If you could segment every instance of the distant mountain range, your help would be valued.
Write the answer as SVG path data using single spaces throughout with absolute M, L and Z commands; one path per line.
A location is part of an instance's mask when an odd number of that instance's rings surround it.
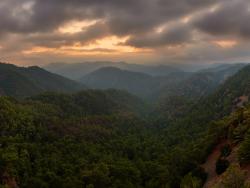
M 58 75 L 49 72 L 41 68 L 34 66 L 26 68 L 22 67 L 18 67 L 12 64 L 8 64 L 0 63 L 0 95 L 7 95 L 17 97 L 24 97 L 38 94 L 45 91 L 71 92 L 78 91 L 86 87 L 81 84 L 76 82 Z
M 185 122 L 188 124 L 187 118 L 192 119 L 192 122 L 195 122 L 196 125 L 200 125 L 205 124 L 207 120 L 218 119 L 224 116 L 229 114 L 237 108 L 242 106 L 249 101 L 250 93 L 250 66 L 246 66 L 240 70 L 235 74 L 229 78 L 222 84 L 218 86 L 216 90 L 206 97 L 199 99 L 201 100 L 196 100 L 194 105 L 190 107 L 188 112 L 183 120 Z
M 151 76 L 147 74 L 138 72 L 134 72 L 125 70 L 122 70 L 118 68 L 112 67 L 105 67 L 97 70 L 81 78 L 80 81 L 84 84 L 91 88 L 96 89 L 108 89 L 113 88 L 117 89 L 126 90 L 130 92 L 131 93 L 136 94 L 142 96 L 146 95 L 150 93 L 152 89 L 151 87 L 155 82 L 156 84 L 155 79 Z
M 216 66 L 210 67 L 212 68 L 203 69 L 197 72 L 205 73 L 204 72 L 216 73 L 215 74 L 217 75 L 217 79 L 222 81 L 226 80 L 226 79 L 234 74 L 247 65 L 248 64 L 243 63 L 240 63 L 236 64 L 223 64 Z
M 157 93 L 163 89 L 161 88 L 173 88 L 186 79 L 190 76 L 190 73 L 181 72 L 177 72 L 169 74 L 165 76 L 152 76 L 148 74 L 139 72 L 128 71 L 113 67 L 105 67 L 97 70 L 82 77 L 79 81 L 85 85 L 90 88 L 97 89 L 108 89 L 112 88 L 124 90 L 141 97 L 145 97 L 148 98 L 155 93 Z
M 98 69 L 106 67 L 112 67 L 119 68 L 125 70 L 144 73 L 148 74 L 152 76 L 163 76 L 176 72 L 182 72 L 182 70 L 181 69 L 166 65 L 148 65 L 134 64 L 130 64 L 122 62 L 87 62 L 83 63 L 53 63 L 46 66 L 44 68 L 49 71 L 69 78 L 77 80 L 79 79 L 85 75 L 90 73 Z
M 115 64 L 117 66 L 104 66 L 112 63 L 110 62 L 95 62 L 97 63 L 75 64 L 58 64 L 50 65 L 52 68 L 61 67 L 61 69 L 54 70 L 54 72 L 60 72 L 62 75 L 70 77 L 70 74 L 80 78 L 74 81 L 64 77 L 47 71 L 41 68 L 35 66 L 26 68 L 22 67 L 18 67 L 14 65 L 1 63 L 0 66 L 0 94 L 18 97 L 24 97 L 38 94 L 46 91 L 69 92 L 73 92 L 78 91 L 87 87 L 91 89 L 116 89 L 123 90 L 144 98 L 154 100 L 171 96 L 180 96 L 187 97 L 191 99 L 196 99 L 207 95 L 214 91 L 215 89 L 229 77 L 236 73 L 240 69 L 246 65 L 244 64 L 220 65 L 216 67 L 215 66 L 195 72 L 185 72 L 169 66 L 151 66 L 122 63 L 122 62 Z M 96 70 L 89 72 L 94 69 Z
M 197 72 L 190 74 L 190 76 L 185 79 L 183 79 L 178 85 L 178 83 L 173 86 L 175 87 L 163 87 L 159 95 L 162 97 L 171 96 L 182 96 L 196 99 L 200 97 L 205 96 L 213 92 L 218 86 L 224 82 L 230 77 L 232 76 L 245 66 L 247 65 L 245 64 L 226 64 L 224 65 L 219 65 L 219 66 L 201 70 Z
M 135 94 L 142 97 L 151 98 L 155 98 L 171 96 L 183 96 L 191 98 L 195 98 L 205 96 L 209 94 L 213 91 L 222 83 L 229 77 L 236 73 L 240 69 L 246 65 L 244 64 L 235 64 L 233 65 L 225 65 L 202 70 L 193 73 L 189 72 L 182 72 L 180 71 L 169 73 L 164 76 L 154 76 L 145 73 L 125 70 L 119 68 L 113 67 L 104 67 L 85 75 L 79 79 L 79 81 L 90 88 L 97 89 L 107 89 L 112 88 L 126 90 L 131 93 Z

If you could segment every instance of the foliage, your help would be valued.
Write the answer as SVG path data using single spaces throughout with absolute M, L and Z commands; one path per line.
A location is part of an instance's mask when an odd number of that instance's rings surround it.
M 239 159 L 241 163 L 246 163 L 250 162 L 250 132 L 248 131 L 247 135 L 246 135 L 244 140 L 240 147 L 238 152 L 239 154 Z
M 181 188 L 201 188 L 202 186 L 201 180 L 195 177 L 193 177 L 190 173 L 185 176 L 184 177 L 181 182 L 180 187 Z
M 48 93 L 41 94 L 22 101 L 6 97 L 0 97 L 0 182 L 4 187 L 12 182 L 2 182 L 3 177 L 7 175 L 8 179 L 15 182 L 20 187 L 66 187 L 94 187 L 103 188 L 130 187 L 147 188 L 170 187 L 189 186 L 196 187 L 202 186 L 206 178 L 205 172 L 199 168 L 199 164 L 203 163 L 213 148 L 223 136 L 237 140 L 239 144 L 244 140 L 242 156 L 247 156 L 248 145 L 246 133 L 249 128 L 249 108 L 237 111 L 225 119 L 220 119 L 232 110 L 233 100 L 243 94 L 235 90 L 238 86 L 234 81 L 230 80 L 233 86 L 229 85 L 231 92 L 223 86 L 214 94 L 198 101 L 190 108 L 185 106 L 187 101 L 180 100 L 180 110 L 186 111 L 176 118 L 174 113 L 167 113 L 174 117 L 163 119 L 151 114 L 144 115 L 148 107 L 139 99 L 125 92 L 113 90 L 102 91 L 88 90 L 74 94 Z M 244 89 L 240 88 L 241 92 L 247 92 L 246 86 L 249 82 L 243 81 L 245 85 L 241 85 Z M 235 80 L 243 79 L 242 75 L 237 75 Z M 242 73 L 246 77 L 250 74 Z M 178 105 L 173 100 L 173 105 Z M 217 119 L 221 121 L 212 121 Z
M 0 63 L 0 72 L 1 76 L 0 81 L 0 94 L 2 95 L 15 96 L 13 97 L 23 98 L 29 96 L 38 94 L 42 92 L 48 91 L 67 92 L 75 92 L 81 90 L 85 88 L 84 86 L 76 82 L 55 74 L 48 72 L 41 68 L 35 66 L 26 68 L 22 67 L 18 67 L 12 64 L 8 64 Z

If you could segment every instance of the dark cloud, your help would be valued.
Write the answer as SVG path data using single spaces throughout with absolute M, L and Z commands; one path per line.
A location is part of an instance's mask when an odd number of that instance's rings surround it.
M 226 36 L 228 35 L 234 37 L 239 37 L 246 38 L 250 39 L 250 24 L 248 24 L 250 19 L 250 1 L 246 0 L 233 0 L 231 1 L 226 1 L 222 4 L 214 11 L 209 12 L 194 20 L 194 26 L 201 30 L 202 31 L 208 33 L 212 35 L 221 36 Z
M 138 36 L 134 36 L 129 39 L 125 44 L 137 47 L 159 47 L 167 45 L 170 46 L 181 45 L 192 40 L 191 29 L 188 25 L 184 24 L 180 25 L 174 26 L 171 28 L 169 28 L 162 31 L 158 32 L 147 33 L 146 35 Z
M 137 41 L 139 41 L 138 35 L 144 35 L 160 25 L 178 18 L 192 12 L 203 8 L 216 2 L 215 0 L 177 0 L 125 0 L 62 0 L 6 0 L 0 4 L 0 13 L 1 33 L 22 33 L 26 34 L 39 33 L 43 34 L 52 32 L 62 25 L 72 20 L 76 20 L 101 19 L 106 22 L 106 26 L 108 27 L 112 34 L 120 36 L 131 35 Z M 99 33 L 107 31 L 100 29 Z M 65 36 L 65 37 L 72 41 L 71 37 Z M 173 39 L 162 40 L 168 42 Z M 165 36 L 162 36 L 162 38 L 169 38 Z M 178 38 L 185 38 L 185 36 L 183 37 L 179 36 Z M 155 41 L 153 46 L 157 45 Z M 54 38 L 60 38 L 60 36 Z M 175 38 L 178 36 L 172 36 Z M 43 43 L 47 40 L 41 42 Z
M 40 32 L 53 30 L 64 23 L 71 20 L 96 19 L 100 18 L 106 20 L 109 26 L 116 34 L 123 33 L 128 33 L 145 30 L 170 20 L 182 16 L 203 6 L 217 2 L 214 0 L 202 0 L 202 4 L 200 0 L 152 0 L 71 0 L 9 0 L 0 5 L 1 14 L 0 21 L 4 28 L 2 29 L 11 32 Z
M 187 46 L 193 46 L 205 43 L 211 43 L 215 40 L 223 39 L 235 39 L 239 40 L 244 39 L 245 44 L 250 38 L 250 24 L 248 24 L 250 17 L 250 4 L 249 0 L 2 0 L 0 3 L 0 44 L 2 52 L 19 51 L 25 50 L 36 46 L 52 48 L 59 48 L 62 46 L 73 45 L 77 43 L 84 45 L 105 37 L 113 35 L 120 37 L 129 36 L 128 40 L 122 44 L 127 45 L 132 47 L 157 49 L 157 53 L 154 55 L 159 55 L 158 51 L 165 54 L 170 54 L 158 49 L 173 46 L 182 46 L 182 55 L 186 53 L 193 54 Z M 96 23 L 76 33 L 62 33 L 58 31 L 59 28 L 72 21 L 83 21 L 96 20 Z M 203 52 L 206 59 L 213 50 L 205 50 L 214 45 L 205 45 Z M 183 18 L 189 16 L 189 20 L 185 22 Z M 204 34 L 209 34 L 209 38 L 203 38 Z M 21 43 L 22 45 L 18 47 L 14 43 Z M 159 28 L 163 29 L 159 33 Z M 107 52 L 111 50 L 107 49 Z
M 95 40 L 98 39 L 102 38 L 109 35 L 109 30 L 104 22 L 97 22 L 86 29 L 76 33 L 60 33 L 56 32 L 40 34 L 32 34 L 27 36 L 23 38 L 23 42 L 25 43 L 27 42 L 38 46 L 47 47 L 51 47 L 56 48 L 61 46 L 72 45 L 76 43 L 82 44 L 83 45 Z

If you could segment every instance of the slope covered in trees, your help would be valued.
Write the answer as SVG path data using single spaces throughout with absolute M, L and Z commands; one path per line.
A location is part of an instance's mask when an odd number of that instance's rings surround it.
M 137 187 L 141 187 L 144 183 L 155 185 L 155 187 L 161 183 L 158 176 L 161 171 L 164 171 L 158 163 L 151 160 L 157 150 L 152 143 L 156 144 L 153 138 L 146 136 L 151 133 L 146 128 L 146 123 L 137 117 L 133 110 L 137 109 L 137 105 L 141 105 L 140 100 L 122 92 L 110 90 L 106 92 L 96 91 L 89 91 L 83 92 L 73 95 L 61 95 L 49 93 L 20 102 L 10 98 L 0 98 L 1 117 L 0 162 L 1 166 L 0 175 L 2 185 L 10 185 L 15 184 L 21 187 Z M 148 168 L 158 172 L 156 174 L 149 172 Z M 113 106 L 105 106 L 110 102 Z M 127 99 L 123 101 L 119 99 Z
M 101 115 L 108 115 L 120 113 L 130 113 L 139 114 L 144 111 L 147 106 L 141 99 L 126 92 L 118 90 L 110 89 L 105 91 L 97 90 L 87 90 L 72 94 L 71 95 L 67 94 L 49 92 L 45 93 L 35 96 L 31 97 L 30 100 L 44 103 L 48 104 L 55 105 L 61 109 L 63 115 L 64 114 L 67 116 L 76 116 Z
M 30 67 L 26 68 L 22 67 L 18 67 L 14 65 L 1 63 L 0 66 L 0 94 L 5 95 L 17 97 L 24 97 L 33 95 L 38 94 L 42 92 L 48 91 L 69 92 L 74 92 L 85 88 L 83 85 L 71 80 L 67 79 L 63 77 L 46 71 L 38 67 Z
M 90 88 L 97 89 L 107 89 L 111 88 L 118 89 L 122 89 L 132 93 L 140 97 L 153 100 L 171 97 L 173 96 L 184 97 L 197 100 L 202 97 L 206 96 L 210 94 L 221 84 L 226 81 L 229 77 L 233 75 L 241 68 L 246 65 L 242 64 L 237 64 L 235 65 L 231 65 L 210 69 L 203 70 L 198 72 L 191 73 L 191 72 L 171 72 L 165 75 L 152 75 L 139 72 L 125 70 L 115 67 L 104 67 L 94 71 L 80 78 L 79 81 L 86 85 Z M 155 68 L 151 67 L 147 67 L 150 70 Z
M 135 72 L 128 71 L 113 67 L 104 67 L 93 72 L 81 78 L 80 81 L 84 84 L 94 89 L 108 89 L 112 88 L 125 90 L 137 95 L 142 96 L 146 96 L 151 92 L 152 88 L 147 86 L 151 86 L 156 83 L 153 78 L 152 76 L 143 73 Z
M 223 130 L 218 141 L 219 148 L 219 155 L 215 158 L 216 162 L 211 164 L 207 172 L 209 177 L 207 183 L 206 181 L 205 187 L 223 188 L 232 187 L 244 187 L 246 188 L 250 186 L 250 169 L 249 171 L 250 159 L 249 155 L 250 147 L 250 138 L 249 134 L 250 128 L 250 106 L 242 107 L 230 115 L 214 123 L 219 127 L 223 128 Z M 207 170 L 208 166 L 204 169 Z M 212 156 L 214 151 L 212 150 Z M 212 176 L 211 174 L 217 174 Z
M 77 94 L 73 96 L 53 94 L 46 94 L 20 102 L 10 98 L 0 98 L 1 137 L 0 158 L 1 169 L 0 173 L 1 184 L 10 186 L 15 184 L 21 187 L 140 187 L 162 187 L 167 186 L 178 187 L 183 175 L 195 168 L 202 178 L 203 171 L 196 165 L 206 154 L 204 150 L 214 141 L 208 139 L 215 136 L 214 131 L 199 139 L 187 142 L 186 138 L 177 141 L 174 132 L 166 132 L 165 129 L 158 128 L 148 120 L 143 119 L 124 104 L 107 109 L 105 102 L 95 106 L 100 97 L 107 94 L 96 94 L 96 91 L 89 91 L 85 93 Z M 79 101 L 87 99 L 88 105 L 83 102 L 74 102 L 75 98 Z M 69 106 L 78 109 L 73 112 Z M 112 98 L 106 101 L 113 102 Z M 119 97 L 123 97 L 121 92 Z M 180 130 L 179 134 L 183 134 Z
M 144 114 L 150 106 L 145 105 L 140 99 L 123 91 L 111 90 L 102 91 L 98 90 L 88 90 L 72 94 L 54 93 L 48 92 L 19 101 L 13 98 L 5 97 L 0 97 L 0 185 L 14 187 L 98 187 L 122 187 L 126 188 L 131 187 L 145 188 L 201 186 L 206 182 L 207 172 L 200 165 L 205 162 L 207 157 L 222 138 L 232 138 L 239 146 L 239 158 L 240 164 L 249 164 L 249 136 L 247 132 L 249 125 L 249 109 L 237 110 L 246 103 L 250 93 L 250 67 L 246 67 L 228 80 L 212 94 L 190 104 L 188 100 L 177 99 L 181 102 L 176 104 L 172 99 L 170 105 L 162 108 L 159 113 L 161 117 L 153 113 Z M 218 163 L 218 173 L 228 169 L 223 157 Z M 176 112 L 164 114 L 168 108 L 178 108 Z M 228 118 L 219 120 L 224 116 L 236 110 L 234 114 Z M 232 167 L 226 175 L 237 171 L 237 167 Z M 229 150 L 225 149 L 222 153 L 226 156 Z M 183 111 L 180 115 L 178 111 Z

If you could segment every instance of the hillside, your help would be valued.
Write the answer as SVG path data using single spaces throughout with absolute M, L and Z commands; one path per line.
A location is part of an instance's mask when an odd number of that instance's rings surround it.
M 215 139 L 215 143 L 212 147 L 210 153 L 206 159 L 200 166 L 206 174 L 206 178 L 204 182 L 204 188 L 217 188 L 246 187 L 250 187 L 250 133 L 249 135 L 250 127 L 250 106 L 240 108 L 236 111 L 230 115 L 223 118 L 213 123 L 219 131 L 219 136 Z M 200 180 L 195 172 L 189 172 L 183 179 L 181 186 L 188 186 L 195 182 L 199 184 Z
M 214 121 L 219 120 L 225 116 L 247 104 L 250 94 L 250 66 L 247 66 L 231 77 L 213 93 L 206 97 L 201 98 L 201 99 L 190 104 L 190 101 L 183 100 L 179 98 L 172 100 L 168 103 L 170 108 L 178 109 L 178 112 L 170 113 L 164 103 L 162 104 L 161 111 L 156 112 L 160 117 L 155 124 L 162 129 L 163 134 L 162 136 L 170 138 L 168 141 L 169 146 L 172 146 L 174 151 L 183 155 L 180 160 L 185 160 L 188 155 L 189 160 L 183 163 L 182 165 L 193 162 L 202 164 L 213 149 L 217 146 L 218 142 L 225 133 L 225 126 L 219 126 Z M 184 184 L 190 183 L 197 180 L 195 177 L 193 180 L 191 176 L 198 176 L 199 182 L 204 182 L 206 180 L 204 170 L 200 169 L 198 175 L 194 168 L 190 173 L 186 172 L 187 176 L 182 180 Z M 178 103 L 173 101 L 175 100 L 179 101 Z M 226 122 L 225 125 L 229 125 Z M 178 117 L 177 119 L 173 117 Z
M 250 71 L 249 70 L 249 66 L 242 66 L 245 67 L 234 75 L 234 71 L 230 71 L 206 72 L 199 72 L 192 75 L 178 84 L 171 87 L 167 87 L 158 92 L 153 96 L 159 96 L 158 104 L 155 109 L 155 114 L 160 116 L 164 119 L 171 119 L 185 115 L 188 110 L 191 115 L 192 112 L 194 117 L 192 121 L 196 119 L 203 118 L 206 116 L 210 119 L 213 112 L 216 117 L 221 117 L 226 114 L 230 112 L 232 109 L 245 100 L 247 100 L 247 96 L 249 96 L 248 91 L 250 81 L 249 78 Z M 228 78 L 224 80 L 226 76 Z M 217 114 L 220 112 L 220 115 Z
M 151 91 L 151 87 L 154 83 L 154 80 L 152 76 L 142 73 L 123 70 L 113 67 L 104 67 L 93 72 L 81 78 L 80 81 L 85 85 L 91 88 L 96 89 L 108 89 L 113 88 L 118 89 L 125 90 L 131 93 L 135 94 L 139 96 L 144 96 L 148 95 Z
M 84 86 L 76 82 L 55 74 L 53 74 L 38 67 L 30 67 L 26 68 L 22 67 L 18 67 L 14 65 L 0 63 L 0 91 L 1 95 L 5 95 L 19 97 L 24 97 L 33 95 L 41 93 L 45 91 L 71 92 L 72 92 L 86 88 Z
M 71 94 L 58 93 L 52 92 L 48 92 L 28 98 L 33 101 L 38 101 L 43 103 L 55 105 L 61 109 L 62 113 L 68 116 L 77 116 L 100 115 L 108 115 L 118 113 L 131 113 L 138 114 L 144 111 L 144 109 L 146 106 L 144 102 L 135 96 L 132 95 L 127 92 L 122 91 L 118 90 L 111 89 L 107 90 L 87 90 Z
M 135 158 L 141 158 L 145 155 L 137 153 L 137 147 L 142 147 L 140 140 L 147 137 L 148 132 L 144 121 L 138 118 L 138 111 L 144 108 L 144 104 L 137 98 L 125 92 L 112 90 L 102 91 L 97 91 L 89 90 L 78 93 L 69 95 L 70 94 L 47 93 L 30 98 L 26 101 L 19 102 L 13 99 L 4 97 L 0 97 L 0 119 L 1 123 L 0 136 L 0 185 L 10 187 L 80 187 L 119 187 L 129 185 L 139 186 L 141 184 L 140 179 L 140 174 Z M 144 147 L 151 143 L 144 143 Z
M 0 156 L 1 166 L 0 176 L 2 185 L 17 185 L 24 188 L 30 185 L 34 187 L 50 187 L 54 184 L 58 187 L 115 187 L 174 187 L 183 186 L 191 182 L 205 183 L 206 179 L 206 171 L 200 167 L 225 131 L 225 127 L 210 122 L 230 113 L 239 103 L 235 104 L 235 98 L 249 94 L 249 67 L 246 67 L 223 84 L 216 92 L 201 100 L 194 106 L 184 101 L 180 104 L 190 108 L 176 120 L 167 122 L 160 120 L 153 114 L 149 114 L 144 120 L 140 114 L 147 107 L 137 98 L 121 91 L 110 90 L 106 91 L 97 91 L 91 90 L 73 94 L 46 93 L 38 96 L 32 97 L 21 103 L 15 100 L 7 98 L 0 98 L 1 112 L 0 118 L 2 125 L 0 130 L 1 138 Z M 229 105 L 225 106 L 222 99 L 232 101 Z M 225 111 L 219 107 L 225 107 Z M 241 84 L 236 85 L 239 80 Z
M 169 105 L 163 108 L 164 113 L 170 107 L 177 111 L 160 117 L 153 113 L 144 113 L 153 107 L 148 106 L 138 98 L 124 91 L 110 90 L 87 90 L 71 94 L 48 92 L 19 101 L 9 97 L 0 97 L 0 119 L 1 123 L 0 134 L 0 185 L 12 187 L 60 187 L 64 188 L 71 187 L 101 187 L 105 188 L 114 187 L 146 187 L 150 188 L 169 187 L 190 187 L 190 184 L 200 187 L 212 179 L 209 173 L 214 170 L 213 165 L 208 168 L 206 164 L 213 164 L 214 159 L 220 155 L 219 147 L 232 141 L 232 154 L 235 154 L 235 146 L 239 146 L 239 162 L 242 168 L 233 166 L 229 168 L 229 174 L 234 171 L 248 170 L 248 144 L 249 108 L 240 110 L 247 103 L 250 92 L 250 67 L 245 67 L 221 85 L 216 91 L 201 98 L 193 103 L 180 97 L 176 96 L 178 103 L 171 99 Z M 221 157 L 218 164 L 221 171 L 226 168 L 228 163 Z M 229 154 L 227 145 L 223 154 Z M 237 158 L 230 154 L 230 161 Z M 234 111 L 234 115 L 224 119 L 228 115 Z M 169 118 L 166 116 L 172 116 L 177 118 Z
M 196 99 L 196 100 L 200 98 L 208 95 L 212 93 L 221 84 L 222 84 L 229 78 L 235 74 L 241 69 L 247 65 L 245 64 L 225 64 L 227 65 L 222 65 L 215 67 L 201 70 L 192 74 L 181 82 L 176 84 L 171 88 L 167 87 L 162 89 L 158 94 L 161 98 L 171 96 L 180 96 L 185 97 L 191 99 Z
M 162 88 L 159 92 L 154 94 L 155 95 L 160 97 L 158 98 L 165 98 L 175 96 L 183 97 L 191 99 L 196 99 L 196 100 L 202 97 L 206 96 L 211 93 L 220 85 L 220 81 L 217 78 L 217 74 L 207 72 L 203 73 L 196 73 L 192 74 L 188 77 L 180 82 L 170 87 L 168 86 Z
M 249 64 L 243 63 L 237 63 L 233 64 L 225 64 L 215 65 L 211 67 L 204 69 L 199 70 L 199 72 L 223 72 L 221 73 L 225 72 L 229 72 L 227 73 L 231 74 L 235 73 L 244 67 L 248 65 Z
M 208 174 L 208 178 L 205 187 L 221 187 L 223 186 L 237 183 L 238 186 L 244 186 L 248 187 L 250 182 L 250 159 L 249 155 L 250 147 L 250 138 L 249 134 L 250 126 L 250 106 L 238 109 L 238 110 L 230 115 L 217 122 L 216 121 L 217 125 L 224 128 L 222 137 L 223 141 L 219 141 L 216 147 L 218 148 L 218 155 L 214 156 L 214 160 L 210 157 L 214 155 L 216 148 L 214 148 L 208 158 L 203 165 Z M 210 165 L 210 169 L 211 170 L 207 169 L 207 165 L 211 160 L 215 161 Z M 222 162 L 227 165 L 221 165 Z
M 79 81 L 91 88 L 98 89 L 106 89 L 110 88 L 119 89 L 125 90 L 138 96 L 143 97 L 152 101 L 163 100 L 166 98 L 174 96 L 184 97 L 193 100 L 193 99 L 197 100 L 210 94 L 221 84 L 226 81 L 229 77 L 235 74 L 243 65 L 235 65 L 227 66 L 223 68 L 219 68 L 207 69 L 206 70 L 193 73 L 187 72 L 177 72 L 169 73 L 164 76 L 152 76 L 152 75 L 139 72 L 130 71 L 122 69 L 115 67 L 104 67 L 96 70 L 82 77 L 81 77 Z M 147 67 L 149 69 L 153 69 L 151 68 Z
M 231 77 L 215 91 L 213 95 L 210 96 L 205 104 L 206 105 L 210 106 L 214 104 L 214 108 L 217 112 L 221 111 L 221 115 L 223 115 L 230 112 L 236 107 L 247 101 L 248 100 L 244 101 L 250 97 L 250 66 L 246 66 L 238 72 L 233 76 Z
M 206 122 L 211 120 L 218 119 L 228 114 L 238 107 L 243 105 L 243 104 L 247 103 L 250 95 L 250 66 L 246 66 L 241 70 L 233 76 L 229 78 L 226 82 L 219 86 L 214 92 L 207 96 L 201 98 L 188 107 L 188 113 L 184 114 L 183 117 L 178 119 L 179 125 L 184 123 L 187 127 L 190 123 L 190 126 L 194 125 L 203 129 L 202 125 L 208 123 Z M 164 105 L 163 101 L 160 106 Z

